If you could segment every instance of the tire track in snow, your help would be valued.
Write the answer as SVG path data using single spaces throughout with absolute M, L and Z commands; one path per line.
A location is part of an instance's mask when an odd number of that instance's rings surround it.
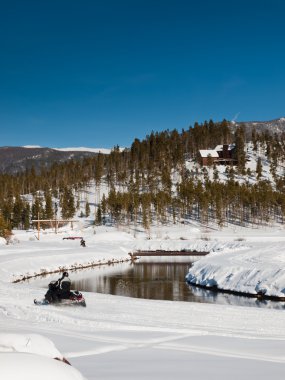
M 224 350 L 203 347 L 199 346 L 183 345 L 178 345 L 161 344 L 154 347 L 153 348 L 169 350 L 181 351 L 188 352 L 204 354 L 208 355 L 226 357 L 240 359 L 244 359 L 261 361 L 278 363 L 283 364 L 285 363 L 285 357 L 263 355 L 259 354 L 235 352 L 231 352 Z
M 109 344 L 113 340 L 116 345 L 120 341 L 122 345 L 109 346 L 100 348 L 76 352 L 66 352 L 64 355 L 69 358 L 98 355 L 104 354 L 116 351 L 121 351 L 131 349 L 137 349 L 150 348 L 174 351 L 178 351 L 189 352 L 197 354 L 202 354 L 221 357 L 240 359 L 253 360 L 265 362 L 270 362 L 284 364 L 285 362 L 285 356 L 273 356 L 269 354 L 255 354 L 251 352 L 232 351 L 223 349 L 187 344 L 175 343 L 170 343 L 183 339 L 192 337 L 192 334 L 187 334 L 177 337 L 170 336 L 158 339 L 150 339 L 144 343 L 140 342 L 131 342 L 124 339 L 108 339 Z M 94 340 L 99 341 L 94 336 Z

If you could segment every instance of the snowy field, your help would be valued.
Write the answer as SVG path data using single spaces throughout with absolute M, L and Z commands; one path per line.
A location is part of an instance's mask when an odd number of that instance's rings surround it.
M 194 225 L 153 229 L 150 241 L 142 231 L 118 231 L 111 227 L 98 227 L 95 234 L 93 227 L 74 229 L 62 228 L 57 235 L 48 230 L 40 234 L 39 242 L 34 231 L 15 232 L 13 244 L 0 244 L 0 333 L 0 378 L 5 380 L 26 379 L 106 379 L 167 379 L 195 377 L 200 380 L 217 379 L 268 379 L 283 379 L 285 367 L 285 320 L 284 309 L 278 310 L 182 302 L 146 300 L 84 292 L 88 307 L 38 306 L 33 305 L 33 298 L 42 298 L 44 290 L 32 283 L 11 283 L 26 276 L 93 264 L 129 260 L 128 253 L 139 249 L 185 249 L 208 250 L 212 254 L 196 261 L 189 274 L 192 282 L 251 293 L 263 289 L 268 294 L 281 296 L 285 293 L 284 256 L 285 235 L 283 229 L 231 229 L 217 230 Z M 69 236 L 83 236 L 87 244 L 86 248 L 80 247 L 78 240 L 62 240 Z M 72 366 L 50 359 L 57 355 L 66 358 Z

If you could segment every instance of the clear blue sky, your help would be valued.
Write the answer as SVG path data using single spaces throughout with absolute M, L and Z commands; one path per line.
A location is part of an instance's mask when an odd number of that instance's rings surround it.
M 237 117 L 237 121 L 256 120 L 271 120 L 285 115 L 285 1 L 280 0 L 94 0 L 11 0 L 1 1 L 0 24 L 0 146 L 35 145 L 55 147 L 80 146 L 100 147 L 129 146 L 135 138 L 141 139 L 153 131 L 187 128 L 196 121 L 202 122 L 211 118 L 215 121 Z

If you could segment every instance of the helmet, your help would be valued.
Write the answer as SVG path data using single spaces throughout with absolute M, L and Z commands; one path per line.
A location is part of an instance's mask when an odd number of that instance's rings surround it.
M 68 277 L 69 276 L 68 272 L 64 271 L 66 272 L 63 272 L 63 277 Z

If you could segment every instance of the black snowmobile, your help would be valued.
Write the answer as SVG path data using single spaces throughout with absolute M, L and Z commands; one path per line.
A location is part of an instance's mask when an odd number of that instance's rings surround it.
M 71 282 L 69 278 L 68 272 L 63 272 L 62 277 L 57 280 L 58 281 L 53 281 L 49 283 L 48 290 L 43 300 L 34 300 L 35 305 L 61 304 L 68 305 L 80 305 L 86 307 L 86 302 L 81 292 L 77 291 L 71 290 Z

